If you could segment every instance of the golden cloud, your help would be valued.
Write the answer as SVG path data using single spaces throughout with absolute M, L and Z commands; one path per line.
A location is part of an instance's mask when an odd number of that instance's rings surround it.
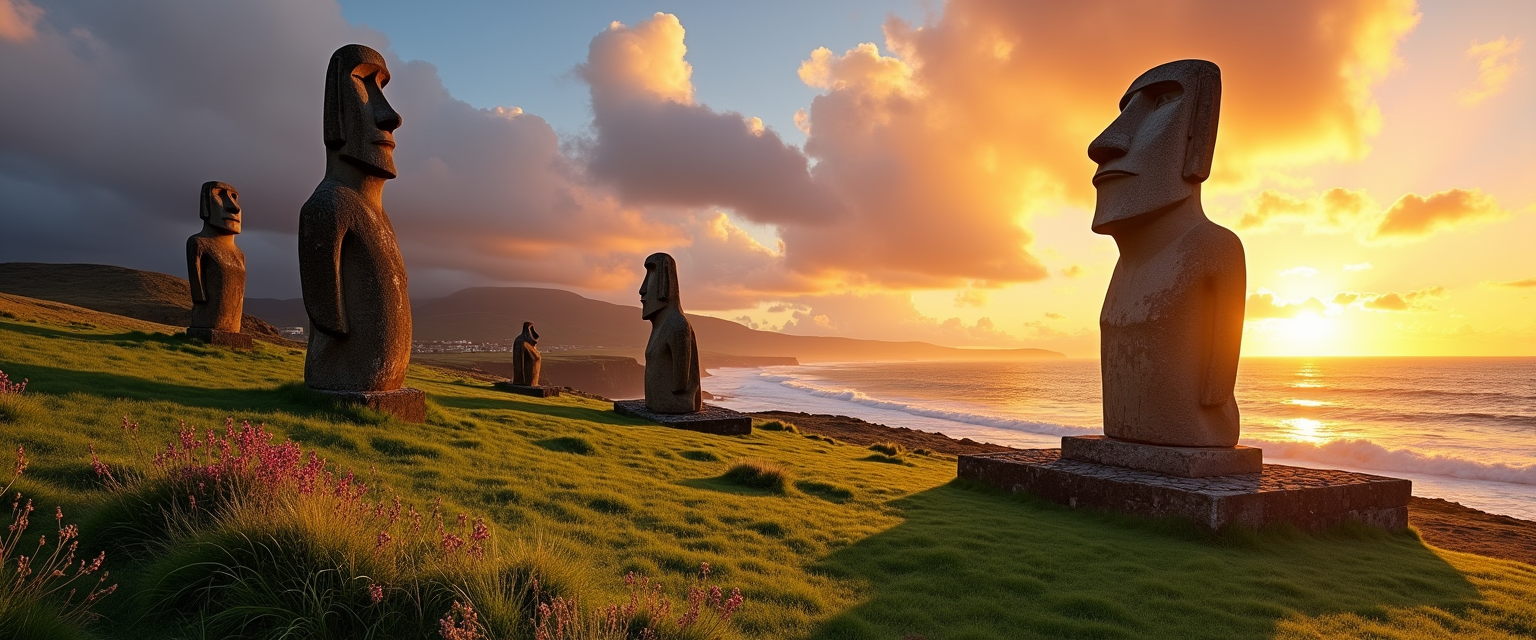
M 685 59 L 684 30 L 678 18 L 673 14 L 657 13 L 651 18 L 631 27 L 616 21 L 603 33 L 593 39 L 589 51 L 588 61 L 577 68 L 578 73 L 593 87 L 610 93 L 612 97 L 668 100 L 682 104 L 693 103 L 692 67 Z
M 1389 208 L 1368 235 L 1371 240 L 1412 240 L 1426 237 L 1440 230 L 1469 223 L 1507 217 L 1508 213 L 1501 209 L 1495 199 L 1477 189 L 1464 189 L 1454 188 L 1434 193 L 1426 197 L 1410 193 L 1403 196 Z
M 25 0 L 0 0 L 0 40 L 6 40 L 19 43 L 29 42 L 37 36 L 36 26 L 44 14 L 43 9 Z
M 1309 233 L 1340 233 L 1356 228 L 1362 220 L 1377 211 L 1377 204 L 1365 192 L 1339 188 L 1333 188 L 1310 198 L 1301 198 L 1272 189 L 1266 189 L 1249 200 L 1236 226 L 1242 230 L 1263 231 L 1286 225 L 1300 225 Z
M 1517 55 L 1523 43 L 1519 38 L 1511 40 L 1505 36 L 1485 44 L 1475 40 L 1465 53 L 1467 59 L 1476 61 L 1478 68 L 1478 76 L 1473 86 L 1461 91 L 1458 96 L 1463 104 L 1469 106 L 1475 105 L 1504 91 L 1519 67 Z
M 1536 277 L 1496 283 L 1491 283 L 1497 286 L 1511 288 L 1536 288 Z
M 1245 309 L 1245 320 L 1257 320 L 1277 318 L 1292 318 L 1302 312 L 1309 312 L 1321 314 L 1327 310 L 1326 304 L 1317 298 L 1311 297 L 1298 301 L 1287 301 L 1280 299 L 1272 292 L 1262 288 L 1247 297 Z
M 1358 308 L 1379 311 L 1422 311 L 1432 309 L 1431 301 L 1446 296 L 1446 288 L 1439 286 L 1429 287 L 1404 293 L 1391 292 L 1383 293 L 1355 292 L 1339 292 L 1332 300 L 1332 304 L 1343 306 L 1354 306 Z

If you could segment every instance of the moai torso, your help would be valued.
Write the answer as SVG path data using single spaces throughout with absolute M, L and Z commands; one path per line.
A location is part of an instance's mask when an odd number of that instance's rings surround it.
M 682 312 L 670 307 L 652 318 L 652 329 L 645 353 L 645 398 L 647 408 L 657 413 L 674 414 L 692 413 L 703 409 L 696 337 L 692 327 Z
M 199 234 L 189 237 L 187 242 L 188 278 L 192 291 L 191 328 L 203 328 L 239 334 L 241 328 L 245 281 L 244 253 L 230 239 Z
M 339 391 L 389 391 L 402 387 L 410 357 L 412 326 L 405 267 L 390 220 L 383 210 L 374 210 L 359 193 L 328 179 L 320 184 L 301 210 L 299 235 L 301 280 L 306 308 L 312 321 L 305 373 L 307 384 L 316 389 Z
M 529 386 L 536 386 L 540 384 L 541 374 L 541 357 L 536 347 L 536 341 L 530 339 L 524 333 L 514 340 L 513 351 L 513 384 Z
M 1183 235 L 1135 264 L 1122 255 L 1113 274 L 1101 312 L 1101 367 L 1105 434 L 1118 439 L 1179 446 L 1232 446 L 1238 442 L 1239 414 L 1236 401 L 1228 397 L 1214 404 L 1206 386 L 1222 382 L 1209 380 L 1210 370 L 1236 370 L 1237 349 L 1223 349 L 1217 344 L 1221 335 L 1240 331 L 1245 289 L 1244 253 L 1239 239 L 1229 230 L 1208 221 L 1193 226 Z M 1234 317 L 1238 326 L 1221 331 L 1218 323 L 1232 324 Z M 1234 361 L 1212 367 L 1212 360 L 1224 358 Z M 1218 312 L 1238 308 L 1236 315 Z

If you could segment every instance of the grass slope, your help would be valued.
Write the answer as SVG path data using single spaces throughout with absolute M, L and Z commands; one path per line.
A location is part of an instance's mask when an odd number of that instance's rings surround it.
M 603 403 L 572 397 L 541 399 L 505 394 L 437 370 L 412 368 L 408 383 L 430 394 L 429 423 L 412 425 L 326 406 L 302 389 L 302 353 L 262 344 L 254 353 L 235 353 L 198 346 L 167 335 L 94 323 L 73 325 L 9 299 L 0 301 L 0 368 L 14 379 L 29 378 L 31 403 L 0 417 L 0 446 L 25 445 L 33 461 L 23 488 L 50 518 L 55 502 L 84 526 L 115 516 L 89 465 L 89 445 L 119 469 L 134 461 L 119 426 L 124 415 L 141 425 L 141 442 L 174 440 L 179 421 L 210 428 L 230 417 L 260 423 L 420 505 L 442 496 L 447 509 L 487 516 L 500 539 L 527 541 L 566 559 L 588 602 L 614 601 L 626 595 L 618 577 L 633 570 L 681 587 L 702 561 L 710 563 L 719 582 L 742 588 L 747 603 L 733 621 L 734 633 L 751 638 L 951 638 L 1500 637 L 1536 634 L 1536 567 L 1429 548 L 1414 536 L 1345 529 L 1318 536 L 1271 532 L 1210 537 L 1180 527 L 1066 510 L 954 482 L 954 459 L 908 454 L 876 460 L 869 449 L 778 430 L 728 438 L 668 429 L 617 416 Z M 102 610 L 112 618 L 91 631 L 103 638 L 199 637 L 172 617 L 135 615 L 130 609 L 160 560 L 108 557 L 108 567 L 124 586 Z M 743 460 L 783 472 L 786 482 L 760 488 L 734 483 L 726 470 Z

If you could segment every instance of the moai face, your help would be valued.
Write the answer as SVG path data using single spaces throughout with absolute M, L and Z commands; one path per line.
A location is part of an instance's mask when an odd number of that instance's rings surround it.
M 363 45 L 347 45 L 333 54 L 327 76 L 325 138 L 327 147 L 336 151 L 342 159 L 360 167 L 366 172 L 389 179 L 397 177 L 393 156 L 395 145 L 392 132 L 401 125 L 402 119 L 393 109 L 381 91 L 391 78 L 381 54 Z
M 200 217 L 213 229 L 221 233 L 232 235 L 241 233 L 242 212 L 238 202 L 238 191 L 230 185 L 220 182 L 208 182 L 202 185 L 200 203 Z
M 678 304 L 679 290 L 677 279 L 677 267 L 674 259 L 666 253 L 651 254 L 645 261 L 646 275 L 638 293 L 641 297 L 643 319 L 651 319 L 664 310 Z
M 1092 181 L 1098 194 L 1092 228 L 1097 233 L 1112 235 L 1131 220 L 1170 210 L 1199 192 L 1199 184 L 1208 178 L 1216 133 L 1220 86 L 1219 69 L 1213 63 L 1197 60 L 1182 60 L 1154 67 L 1135 80 L 1120 102 L 1121 114 L 1089 145 L 1088 156 L 1099 165 Z

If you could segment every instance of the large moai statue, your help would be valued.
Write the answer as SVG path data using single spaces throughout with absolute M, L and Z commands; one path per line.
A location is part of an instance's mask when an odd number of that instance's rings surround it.
M 1184 59 L 1155 67 L 1136 79 L 1120 100 L 1121 114 L 1089 147 L 1088 156 L 1099 165 L 1093 179 L 1098 196 L 1091 230 L 1112 237 L 1121 251 L 1100 314 L 1104 439 L 1064 438 L 1063 456 L 1083 459 L 1083 446 L 1153 455 L 1152 451 L 1114 445 L 1114 441 L 1176 447 L 1222 448 L 1233 453 L 1205 452 L 1199 459 L 1230 462 L 1177 475 L 1223 475 L 1217 472 L 1259 472 L 1261 465 L 1259 450 L 1236 446 L 1239 436 L 1239 411 L 1233 395 L 1243 326 L 1246 283 L 1244 250 L 1237 235 L 1207 219 L 1201 203 L 1201 184 L 1210 174 L 1215 146 L 1221 92 L 1220 71 L 1213 62 Z
M 522 333 L 514 340 L 513 349 L 513 385 L 536 386 L 540 383 L 541 371 L 541 357 L 536 347 L 539 335 L 530 321 L 524 321 Z
M 331 57 L 325 79 L 323 129 L 326 158 L 325 176 L 300 211 L 299 238 L 300 273 L 304 302 L 311 324 L 304 376 L 309 388 L 337 395 L 338 399 L 392 413 L 410 422 L 425 420 L 424 393 L 402 387 L 410 357 L 412 324 L 407 288 L 407 274 L 392 226 L 381 201 L 384 182 L 396 177 L 393 132 L 402 122 L 381 91 L 391 79 L 383 56 L 367 46 L 352 44 L 338 49 Z
M 655 253 L 645 259 L 646 274 L 639 292 L 642 303 L 642 318 L 651 322 L 652 328 L 645 352 L 645 406 L 651 411 L 662 414 L 681 414 L 697 412 L 703 408 L 697 342 L 693 328 L 685 316 L 680 301 L 680 291 L 676 261 L 667 253 Z
M 238 190 L 224 182 L 205 182 L 200 189 L 199 209 L 203 229 L 188 238 L 186 245 L 189 284 L 192 304 L 188 335 L 215 345 L 244 349 L 253 348 L 251 337 L 241 334 L 245 280 L 244 254 L 235 243 L 235 236 L 241 233 L 242 211 L 238 201 Z

